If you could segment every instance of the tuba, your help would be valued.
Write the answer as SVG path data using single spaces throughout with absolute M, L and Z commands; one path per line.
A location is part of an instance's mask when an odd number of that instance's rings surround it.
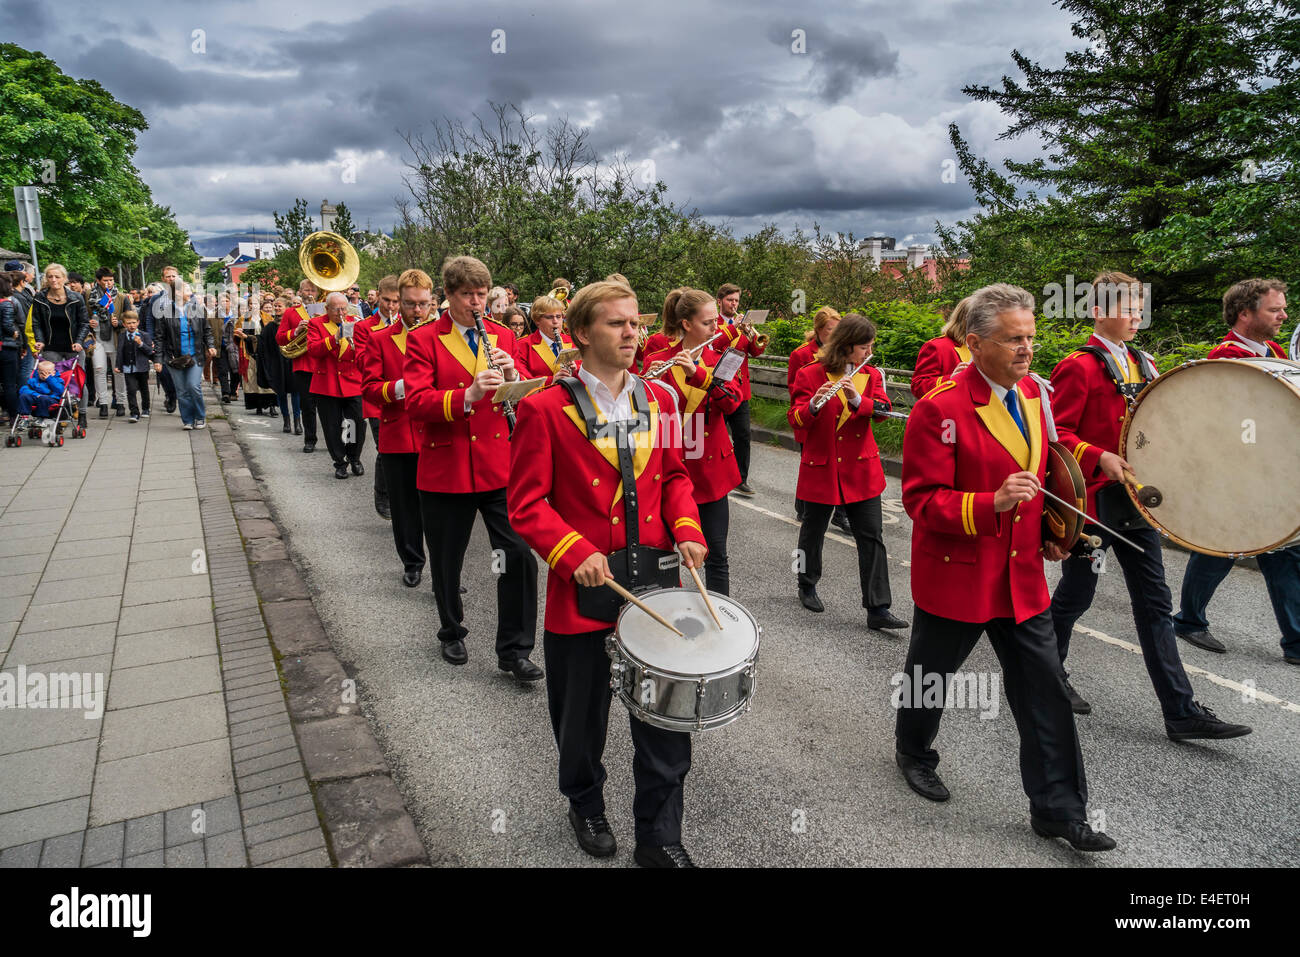
M 360 263 L 358 255 L 352 245 L 335 233 L 327 231 L 317 231 L 307 236 L 300 246 L 298 254 L 300 267 L 305 277 L 319 289 L 326 292 L 340 291 L 351 285 L 359 275 Z M 295 333 L 287 344 L 280 348 L 285 358 L 295 359 L 305 355 L 307 348 L 307 331 L 305 327 L 301 333 Z

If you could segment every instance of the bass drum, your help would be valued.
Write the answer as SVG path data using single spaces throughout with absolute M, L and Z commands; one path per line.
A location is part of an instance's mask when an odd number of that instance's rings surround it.
M 1150 509 L 1141 504 L 1133 487 L 1126 486 L 1135 506 L 1154 527 L 1173 540 L 1196 551 L 1222 557 L 1238 557 L 1272 551 L 1300 541 L 1300 498 L 1295 492 L 1300 463 L 1300 362 L 1265 358 L 1201 360 L 1185 364 L 1154 380 L 1137 398 L 1121 432 L 1120 454 L 1132 465 L 1140 483 L 1160 489 L 1164 502 Z

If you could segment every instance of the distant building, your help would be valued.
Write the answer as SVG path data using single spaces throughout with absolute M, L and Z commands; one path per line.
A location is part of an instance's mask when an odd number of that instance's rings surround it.
M 896 277 L 913 270 L 922 270 L 926 278 L 932 281 L 937 279 L 938 260 L 933 248 L 925 244 L 911 244 L 904 250 L 897 250 L 894 237 L 872 237 L 862 241 L 879 271 L 884 274 Z M 970 264 L 968 259 L 958 259 L 955 264 L 957 269 L 963 270 L 969 269 Z

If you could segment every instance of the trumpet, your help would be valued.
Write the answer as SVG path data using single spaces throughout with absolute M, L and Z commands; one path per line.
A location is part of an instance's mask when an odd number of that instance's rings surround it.
M 643 377 L 647 378 L 656 378 L 673 367 L 675 363 L 676 355 L 672 358 L 657 364 Z M 697 360 L 705 347 L 724 334 L 719 331 L 702 343 L 687 352 L 693 360 Z
M 471 314 L 478 332 L 480 348 L 486 349 L 485 357 L 487 366 L 494 371 L 501 371 L 491 355 L 491 347 L 486 328 L 481 313 L 476 310 L 472 310 Z M 512 401 L 502 401 L 502 406 L 507 419 L 509 433 L 512 435 L 516 424 L 516 417 Z
M 743 321 L 739 321 L 734 324 L 746 337 L 760 348 L 760 351 L 765 350 L 769 341 L 769 336 L 764 333 L 757 333 L 754 326 L 750 323 Z
M 874 356 L 868 356 L 864 361 L 834 383 L 832 387 L 819 402 L 814 400 L 810 405 L 811 412 L 817 413 L 832 398 L 846 386 L 850 384 L 854 376 L 870 363 Z

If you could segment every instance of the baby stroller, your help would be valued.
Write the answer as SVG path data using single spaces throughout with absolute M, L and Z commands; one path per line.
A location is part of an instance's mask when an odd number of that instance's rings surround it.
M 65 431 L 74 438 L 85 438 L 86 430 L 81 414 L 80 403 L 85 381 L 85 373 L 74 357 L 56 363 L 54 375 L 59 376 L 65 385 L 57 402 L 51 402 L 44 416 L 20 412 L 13 422 L 10 433 L 5 440 L 6 447 L 20 447 L 23 442 L 22 430 L 26 430 L 28 437 L 41 440 L 51 447 L 63 447 Z

